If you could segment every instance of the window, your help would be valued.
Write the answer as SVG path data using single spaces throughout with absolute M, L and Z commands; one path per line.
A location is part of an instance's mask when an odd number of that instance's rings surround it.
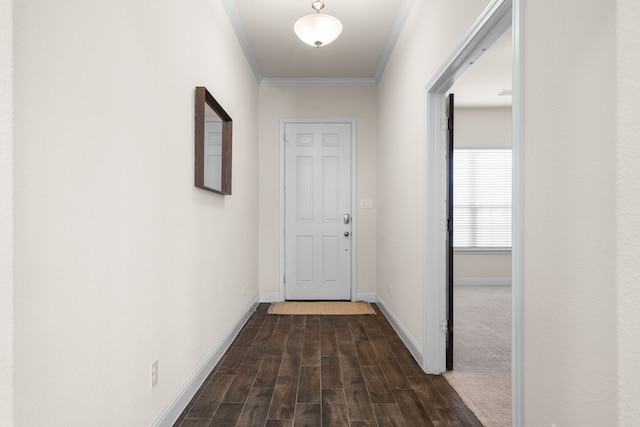
M 454 149 L 454 248 L 476 250 L 483 249 L 498 250 L 511 248 L 512 214 L 512 172 L 512 149 Z

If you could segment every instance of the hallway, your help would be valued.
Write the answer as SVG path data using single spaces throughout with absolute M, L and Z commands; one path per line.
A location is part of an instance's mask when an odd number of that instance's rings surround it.
M 177 421 L 173 427 L 233 426 L 441 426 L 482 426 L 443 377 L 424 374 L 378 307 L 374 306 L 379 315 L 347 316 L 287 316 L 267 315 L 268 304 L 260 304 L 231 346 Z

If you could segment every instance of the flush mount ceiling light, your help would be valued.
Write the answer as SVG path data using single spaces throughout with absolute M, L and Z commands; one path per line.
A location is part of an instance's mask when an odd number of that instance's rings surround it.
M 342 24 L 338 19 L 332 16 L 319 13 L 324 7 L 324 3 L 320 1 L 314 1 L 310 6 L 317 12 L 314 14 L 307 15 L 297 20 L 294 26 L 294 31 L 299 38 L 305 43 L 311 46 L 320 47 L 331 43 L 342 33 Z

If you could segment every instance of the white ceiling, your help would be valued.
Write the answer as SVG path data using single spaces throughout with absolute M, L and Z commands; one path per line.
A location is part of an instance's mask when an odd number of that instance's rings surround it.
M 324 0 L 326 6 L 322 12 L 337 17 L 343 23 L 343 32 L 337 40 L 327 46 L 316 48 L 307 45 L 298 39 L 293 30 L 294 21 L 305 15 L 315 13 L 311 6 L 311 0 L 223 0 L 244 51 L 260 84 L 299 85 L 375 85 L 381 76 L 410 10 L 414 0 L 388 0 L 372 2 L 368 0 Z M 498 105 L 510 105 L 510 97 L 497 97 L 498 91 L 511 88 L 510 61 L 510 38 L 500 40 L 467 72 L 455 87 L 457 104 L 461 106 Z M 425 76 L 426 83 L 430 76 Z

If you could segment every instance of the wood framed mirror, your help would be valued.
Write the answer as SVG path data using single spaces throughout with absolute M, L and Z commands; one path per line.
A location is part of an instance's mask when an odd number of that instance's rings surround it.
M 195 186 L 206 190 L 225 195 L 231 195 L 232 141 L 232 119 L 206 88 L 198 86 L 195 90 Z

